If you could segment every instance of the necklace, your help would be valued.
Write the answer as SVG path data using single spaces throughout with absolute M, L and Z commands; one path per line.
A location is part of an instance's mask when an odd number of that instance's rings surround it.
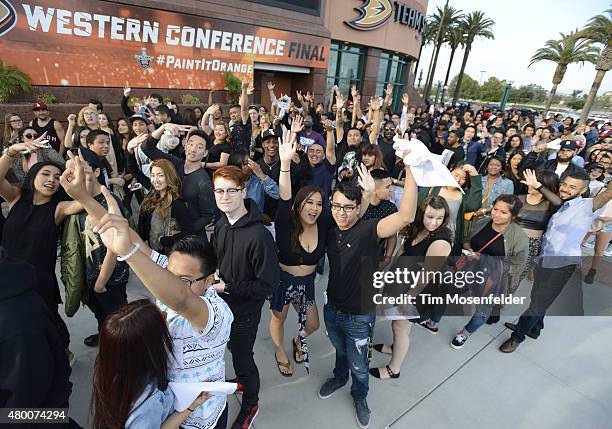
M 264 158 L 264 163 L 267 165 L 270 170 L 277 164 L 278 164 L 279 160 L 278 159 L 272 164 L 268 164 L 265 160 Z

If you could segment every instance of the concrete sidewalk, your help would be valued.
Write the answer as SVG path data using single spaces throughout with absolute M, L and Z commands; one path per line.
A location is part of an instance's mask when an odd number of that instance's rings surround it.
M 416 326 L 411 335 L 411 347 L 399 379 L 382 381 L 371 377 L 368 401 L 372 412 L 371 428 L 466 428 L 470 427 L 521 428 L 612 428 L 612 317 L 548 317 L 541 338 L 535 341 L 529 339 L 512 355 L 499 353 L 498 348 L 509 335 L 503 324 L 508 318 L 495 325 L 486 325 L 471 337 L 461 350 L 453 350 L 448 343 L 469 318 L 465 317 L 445 317 L 440 326 L 440 331 L 436 336 Z M 260 411 L 254 423 L 257 429 L 296 428 L 353 428 L 357 426 L 348 385 L 331 398 L 321 401 L 316 394 L 321 384 L 331 375 L 334 362 L 334 350 L 326 336 L 322 316 L 322 293 L 328 283 L 326 274 L 317 280 L 317 301 L 321 318 L 321 328 L 309 338 L 311 373 L 308 377 L 302 367 L 293 365 L 294 377 L 282 378 L 276 368 L 273 345 L 268 331 L 269 309 L 264 307 L 254 354 L 261 376 Z M 66 319 L 71 335 L 71 348 L 77 357 L 71 378 L 74 385 L 71 400 L 71 416 L 85 427 L 89 427 L 88 418 L 91 397 L 93 365 L 98 350 L 83 346 L 83 338 L 95 332 L 96 324 L 92 312 L 82 307 L 74 317 Z M 612 289 L 596 282 L 592 287 L 595 291 L 585 303 L 585 307 L 605 308 L 604 313 L 612 315 Z M 375 342 L 391 342 L 390 322 L 378 319 L 375 332 Z M 129 301 L 150 296 L 133 274 L 128 287 Z M 291 311 L 285 326 L 287 351 L 291 355 L 290 342 L 297 329 L 296 313 Z M 241 397 L 238 393 L 229 398 L 229 424 L 236 417 Z M 374 352 L 371 366 L 383 366 L 388 363 L 388 356 Z M 233 375 L 230 352 L 226 356 L 228 378 Z

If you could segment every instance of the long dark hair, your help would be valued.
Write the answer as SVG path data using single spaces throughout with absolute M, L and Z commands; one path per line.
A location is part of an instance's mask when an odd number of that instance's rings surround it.
M 20 198 L 31 203 L 33 202 L 33 198 L 35 193 L 34 182 L 37 175 L 44 166 L 52 166 L 58 168 L 61 174 L 65 169 L 60 165 L 51 161 L 45 161 L 43 162 L 39 162 L 33 165 L 28 171 L 24 177 L 24 180 L 21 186 L 21 194 Z M 57 192 L 53 195 L 52 199 L 64 200 L 67 199 L 62 187 L 60 186 Z
M 148 385 L 152 384 L 151 391 L 146 394 L 151 395 L 155 389 L 166 390 L 168 386 L 167 370 L 168 364 L 168 354 L 172 352 L 172 342 L 166 322 L 157 306 L 145 298 L 125 305 L 106 318 L 100 331 L 99 350 L 94 369 L 92 405 L 94 410 L 93 429 L 123 429 L 132 409 L 136 401 Z
M 439 209 L 444 209 L 445 211 L 444 218 L 442 224 L 434 231 L 429 232 L 429 236 L 432 236 L 447 228 L 450 216 L 450 210 L 447 202 L 444 198 L 437 195 L 433 195 L 427 197 L 422 201 L 417 210 L 414 222 L 404 229 L 403 233 L 406 241 L 411 242 L 415 239 L 420 232 L 425 229 L 423 221 L 425 211 L 427 207 L 438 210 Z
M 325 198 L 323 192 L 319 187 L 312 185 L 308 185 L 300 189 L 297 193 L 294 200 L 290 214 L 291 231 L 290 236 L 290 248 L 293 253 L 297 255 L 301 255 L 301 246 L 299 241 L 299 237 L 304 229 L 300 217 L 300 213 L 305 203 L 313 194 L 318 193 L 321 195 L 322 200 Z

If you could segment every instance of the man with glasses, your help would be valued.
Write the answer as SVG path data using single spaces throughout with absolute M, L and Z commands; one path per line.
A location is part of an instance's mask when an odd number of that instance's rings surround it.
M 145 155 L 152 160 L 163 158 L 172 162 L 182 182 L 181 196 L 187 201 L 192 215 L 195 220 L 194 229 L 203 240 L 207 240 L 205 228 L 212 220 L 214 211 L 214 200 L 212 183 L 208 174 L 202 166 L 202 161 L 208 154 L 207 146 L 210 142 L 210 138 L 205 132 L 198 130 L 189 132 L 190 126 L 166 123 L 153 132 L 142 145 L 141 148 Z M 169 153 L 165 153 L 157 148 L 158 141 L 166 131 L 177 136 L 183 133 L 190 132 L 184 145 L 185 149 L 185 159 L 179 158 Z
M 60 122 L 56 121 L 49 116 L 48 106 L 43 102 L 38 102 L 33 104 L 32 109 L 36 118 L 31 120 L 29 125 L 35 129 L 40 136 L 45 132 L 47 132 L 47 137 L 52 148 L 59 152 L 62 156 L 65 149 L 62 143 L 64 140 L 65 132 Z
M 359 188 L 342 182 L 338 184 L 332 195 L 331 212 L 336 225 L 328 232 L 327 249 L 330 271 L 324 310 L 324 319 L 329 338 L 336 351 L 335 367 L 333 371 L 333 378 L 328 379 L 319 390 L 318 394 L 321 399 L 326 399 L 346 384 L 350 373 L 353 381 L 351 391 L 354 402 L 358 424 L 362 428 L 367 428 L 370 421 L 370 411 L 366 400 L 369 388 L 369 345 L 375 324 L 375 308 L 372 296 L 374 291 L 371 281 L 374 271 L 378 269 L 378 241 L 395 235 L 414 220 L 417 207 L 417 188 L 410 167 L 406 166 L 404 190 L 398 212 L 381 219 L 360 220 L 362 194 Z M 360 185 L 364 188 L 367 197 L 365 203 L 372 197 L 375 187 L 374 180 L 362 165 L 359 169 Z
M 239 414 L 231 427 L 233 429 L 246 429 L 250 427 L 258 412 L 258 406 L 260 383 L 259 373 L 253 357 L 253 348 L 261 316 L 261 310 L 266 298 L 272 295 L 273 290 L 279 283 L 280 272 L 279 263 L 273 239 L 263 224 L 263 216 L 253 201 L 246 198 L 246 190 L 245 175 L 239 167 L 227 166 L 216 170 L 213 176 L 215 199 L 222 215 L 215 225 L 214 232 L 211 240 L 219 262 L 219 276 L 224 282 L 215 286 L 229 306 L 234 316 L 230 337 L 230 348 L 237 381 L 243 385 L 243 399 Z

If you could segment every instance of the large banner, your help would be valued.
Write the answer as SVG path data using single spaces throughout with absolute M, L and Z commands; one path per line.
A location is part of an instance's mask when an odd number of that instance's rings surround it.
M 229 72 L 240 78 L 246 77 L 252 79 L 254 63 L 259 62 L 318 68 L 328 68 L 329 39 L 274 29 L 258 27 L 227 21 L 94 0 L 48 0 L 32 1 L 0 0 L 0 59 L 18 67 L 30 75 L 35 85 L 88 86 L 199 89 L 223 89 L 224 73 Z

